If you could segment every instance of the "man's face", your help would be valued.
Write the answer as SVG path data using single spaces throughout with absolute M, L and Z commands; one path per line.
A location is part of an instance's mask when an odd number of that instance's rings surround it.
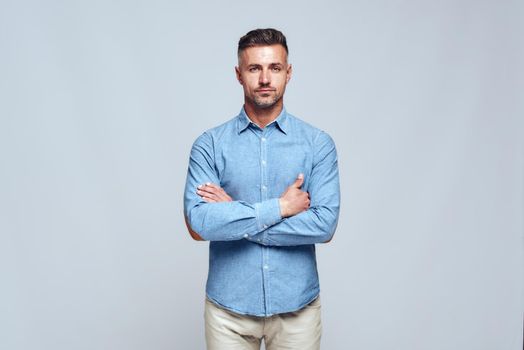
M 250 47 L 242 51 L 239 57 L 239 66 L 235 68 L 238 81 L 243 87 L 245 98 L 245 103 L 250 105 L 255 108 L 269 108 L 279 104 L 283 104 L 282 98 L 284 94 L 286 85 L 291 77 L 292 67 L 287 62 L 287 54 L 285 48 L 280 45 L 272 45 L 270 46 L 260 46 Z

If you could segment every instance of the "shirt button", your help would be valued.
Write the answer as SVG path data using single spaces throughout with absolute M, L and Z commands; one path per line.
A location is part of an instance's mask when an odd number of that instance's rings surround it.
M 268 269 L 269 268 L 268 265 L 264 265 L 263 267 L 264 269 Z
M 267 187 L 263 185 L 262 188 L 263 191 L 267 190 Z
M 268 225 L 263 225 L 263 228 L 266 229 L 268 228 Z
M 248 234 L 244 234 L 243 236 L 244 238 L 248 238 L 250 236 Z
M 264 167 L 266 165 L 266 161 L 265 160 L 261 160 L 263 161 L 261 162 Z
M 265 136 L 264 138 L 263 136 L 261 139 L 262 142 L 265 142 L 266 140 Z

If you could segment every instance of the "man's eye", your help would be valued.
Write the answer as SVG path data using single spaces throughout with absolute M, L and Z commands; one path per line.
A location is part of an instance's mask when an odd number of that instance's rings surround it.
M 258 67 L 251 67 L 250 69 L 249 67 L 249 72 L 254 72 L 258 71 Z
M 272 70 L 276 72 L 280 72 L 281 70 L 281 68 L 279 67 L 273 67 Z

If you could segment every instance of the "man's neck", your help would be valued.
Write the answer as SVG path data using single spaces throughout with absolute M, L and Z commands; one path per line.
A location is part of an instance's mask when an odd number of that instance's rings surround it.
M 275 120 L 279 116 L 282 111 L 283 107 L 283 103 L 276 103 L 275 105 L 268 108 L 258 108 L 249 103 L 245 103 L 244 106 L 245 111 L 250 120 L 256 124 L 262 129 L 269 124 Z

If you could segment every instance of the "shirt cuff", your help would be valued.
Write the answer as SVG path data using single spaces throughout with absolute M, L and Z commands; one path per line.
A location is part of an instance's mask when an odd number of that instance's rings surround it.
M 254 204 L 255 209 L 258 228 L 260 231 L 264 230 L 273 225 L 279 222 L 282 218 L 280 214 L 280 206 L 278 198 L 272 199 L 257 203 Z

